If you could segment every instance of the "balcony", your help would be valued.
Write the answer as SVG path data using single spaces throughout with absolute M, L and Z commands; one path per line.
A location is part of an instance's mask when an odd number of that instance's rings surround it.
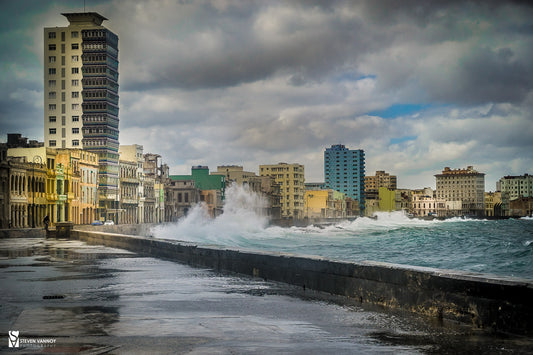
M 138 204 L 138 200 L 135 198 L 122 198 L 121 201 L 122 204 L 136 204 L 134 205 Z
M 58 195 L 55 193 L 48 193 L 50 194 L 46 194 L 47 201 L 57 201 L 58 199 Z

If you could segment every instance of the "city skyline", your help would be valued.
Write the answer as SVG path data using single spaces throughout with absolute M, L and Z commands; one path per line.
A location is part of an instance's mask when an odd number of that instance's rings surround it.
M 533 165 L 533 85 L 530 79 L 533 65 L 529 59 L 533 51 L 532 7 L 513 3 L 485 2 L 449 5 L 403 2 L 400 9 L 388 1 L 348 3 L 336 2 L 313 6 L 306 3 L 193 2 L 185 5 L 151 2 L 89 1 L 86 10 L 97 12 L 108 18 L 105 26 L 119 36 L 120 86 L 120 144 L 141 144 L 149 152 L 161 154 L 174 175 L 187 173 L 191 166 L 237 164 L 255 172 L 260 164 L 297 163 L 305 166 L 307 182 L 323 181 L 323 152 L 326 147 L 337 144 L 365 151 L 367 175 L 381 169 L 398 176 L 398 188 L 435 187 L 435 175 L 445 167 L 460 168 L 473 165 L 475 169 L 486 174 L 486 191 L 495 191 L 495 183 L 503 176 L 530 173 Z M 21 133 L 31 139 L 43 140 L 43 27 L 68 25 L 61 12 L 83 12 L 83 4 L 64 1 L 3 1 L 2 34 L 5 49 L 2 55 L 0 138 L 4 141 L 7 133 Z

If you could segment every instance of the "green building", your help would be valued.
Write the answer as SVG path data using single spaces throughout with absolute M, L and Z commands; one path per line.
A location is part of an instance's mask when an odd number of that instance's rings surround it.
M 191 175 L 171 175 L 170 178 L 173 181 L 193 180 L 195 183 L 195 187 L 201 190 L 220 190 L 222 194 L 222 199 L 226 198 L 225 197 L 225 191 L 226 183 L 224 175 L 209 175 L 209 168 L 206 166 L 193 166 L 191 170 Z

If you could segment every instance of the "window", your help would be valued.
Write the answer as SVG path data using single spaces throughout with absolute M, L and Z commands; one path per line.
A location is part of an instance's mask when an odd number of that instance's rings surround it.
M 48 49 L 51 51 L 55 51 L 56 49 L 56 45 L 54 44 L 49 44 Z
M 56 99 L 56 92 L 54 91 L 50 91 L 52 92 L 49 92 L 48 97 L 49 95 L 49 99 Z
M 72 110 L 76 111 L 79 110 L 80 106 L 80 104 L 79 104 L 75 103 L 77 104 L 72 104 Z
M 79 44 L 77 43 L 72 43 L 71 45 L 71 49 L 74 50 L 78 50 L 79 48 Z
M 76 67 L 71 69 L 72 74 L 78 74 L 79 72 L 79 68 Z
M 49 134 L 56 134 L 56 128 L 49 128 Z
M 79 61 L 79 57 L 78 55 L 74 55 L 70 58 L 72 58 L 72 62 L 77 62 Z
M 79 140 L 72 140 L 72 146 L 79 146 Z
M 49 75 L 55 75 L 56 73 L 56 69 L 54 68 L 49 68 Z
M 72 116 L 72 122 L 79 122 L 79 116 Z
M 56 109 L 56 104 L 49 104 L 49 110 L 51 111 L 55 111 Z
M 56 122 L 56 116 L 49 116 L 49 122 Z
M 79 134 L 79 128 L 72 128 L 72 133 L 75 134 Z
M 72 33 L 71 31 L 71 38 L 77 38 L 79 37 L 79 33 L 77 31 L 73 31 Z
M 72 96 L 70 97 L 75 98 L 79 98 L 79 92 L 75 91 L 77 92 L 72 92 L 71 94 Z
M 56 140 L 49 140 L 49 146 L 51 147 L 55 147 L 56 145 Z
M 49 32 L 48 34 L 48 38 L 51 39 L 55 39 L 56 37 L 56 32 Z
M 49 56 L 49 63 L 55 63 L 56 61 L 56 57 L 54 56 Z

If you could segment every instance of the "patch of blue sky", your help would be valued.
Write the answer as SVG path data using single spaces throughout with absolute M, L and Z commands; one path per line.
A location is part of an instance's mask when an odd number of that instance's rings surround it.
M 430 105 L 414 104 L 394 104 L 383 110 L 373 111 L 367 114 L 373 116 L 378 116 L 386 119 L 409 115 L 430 107 Z
M 415 140 L 419 137 L 417 136 L 405 136 L 401 137 L 391 138 L 389 143 L 390 145 L 403 143 L 409 141 Z

